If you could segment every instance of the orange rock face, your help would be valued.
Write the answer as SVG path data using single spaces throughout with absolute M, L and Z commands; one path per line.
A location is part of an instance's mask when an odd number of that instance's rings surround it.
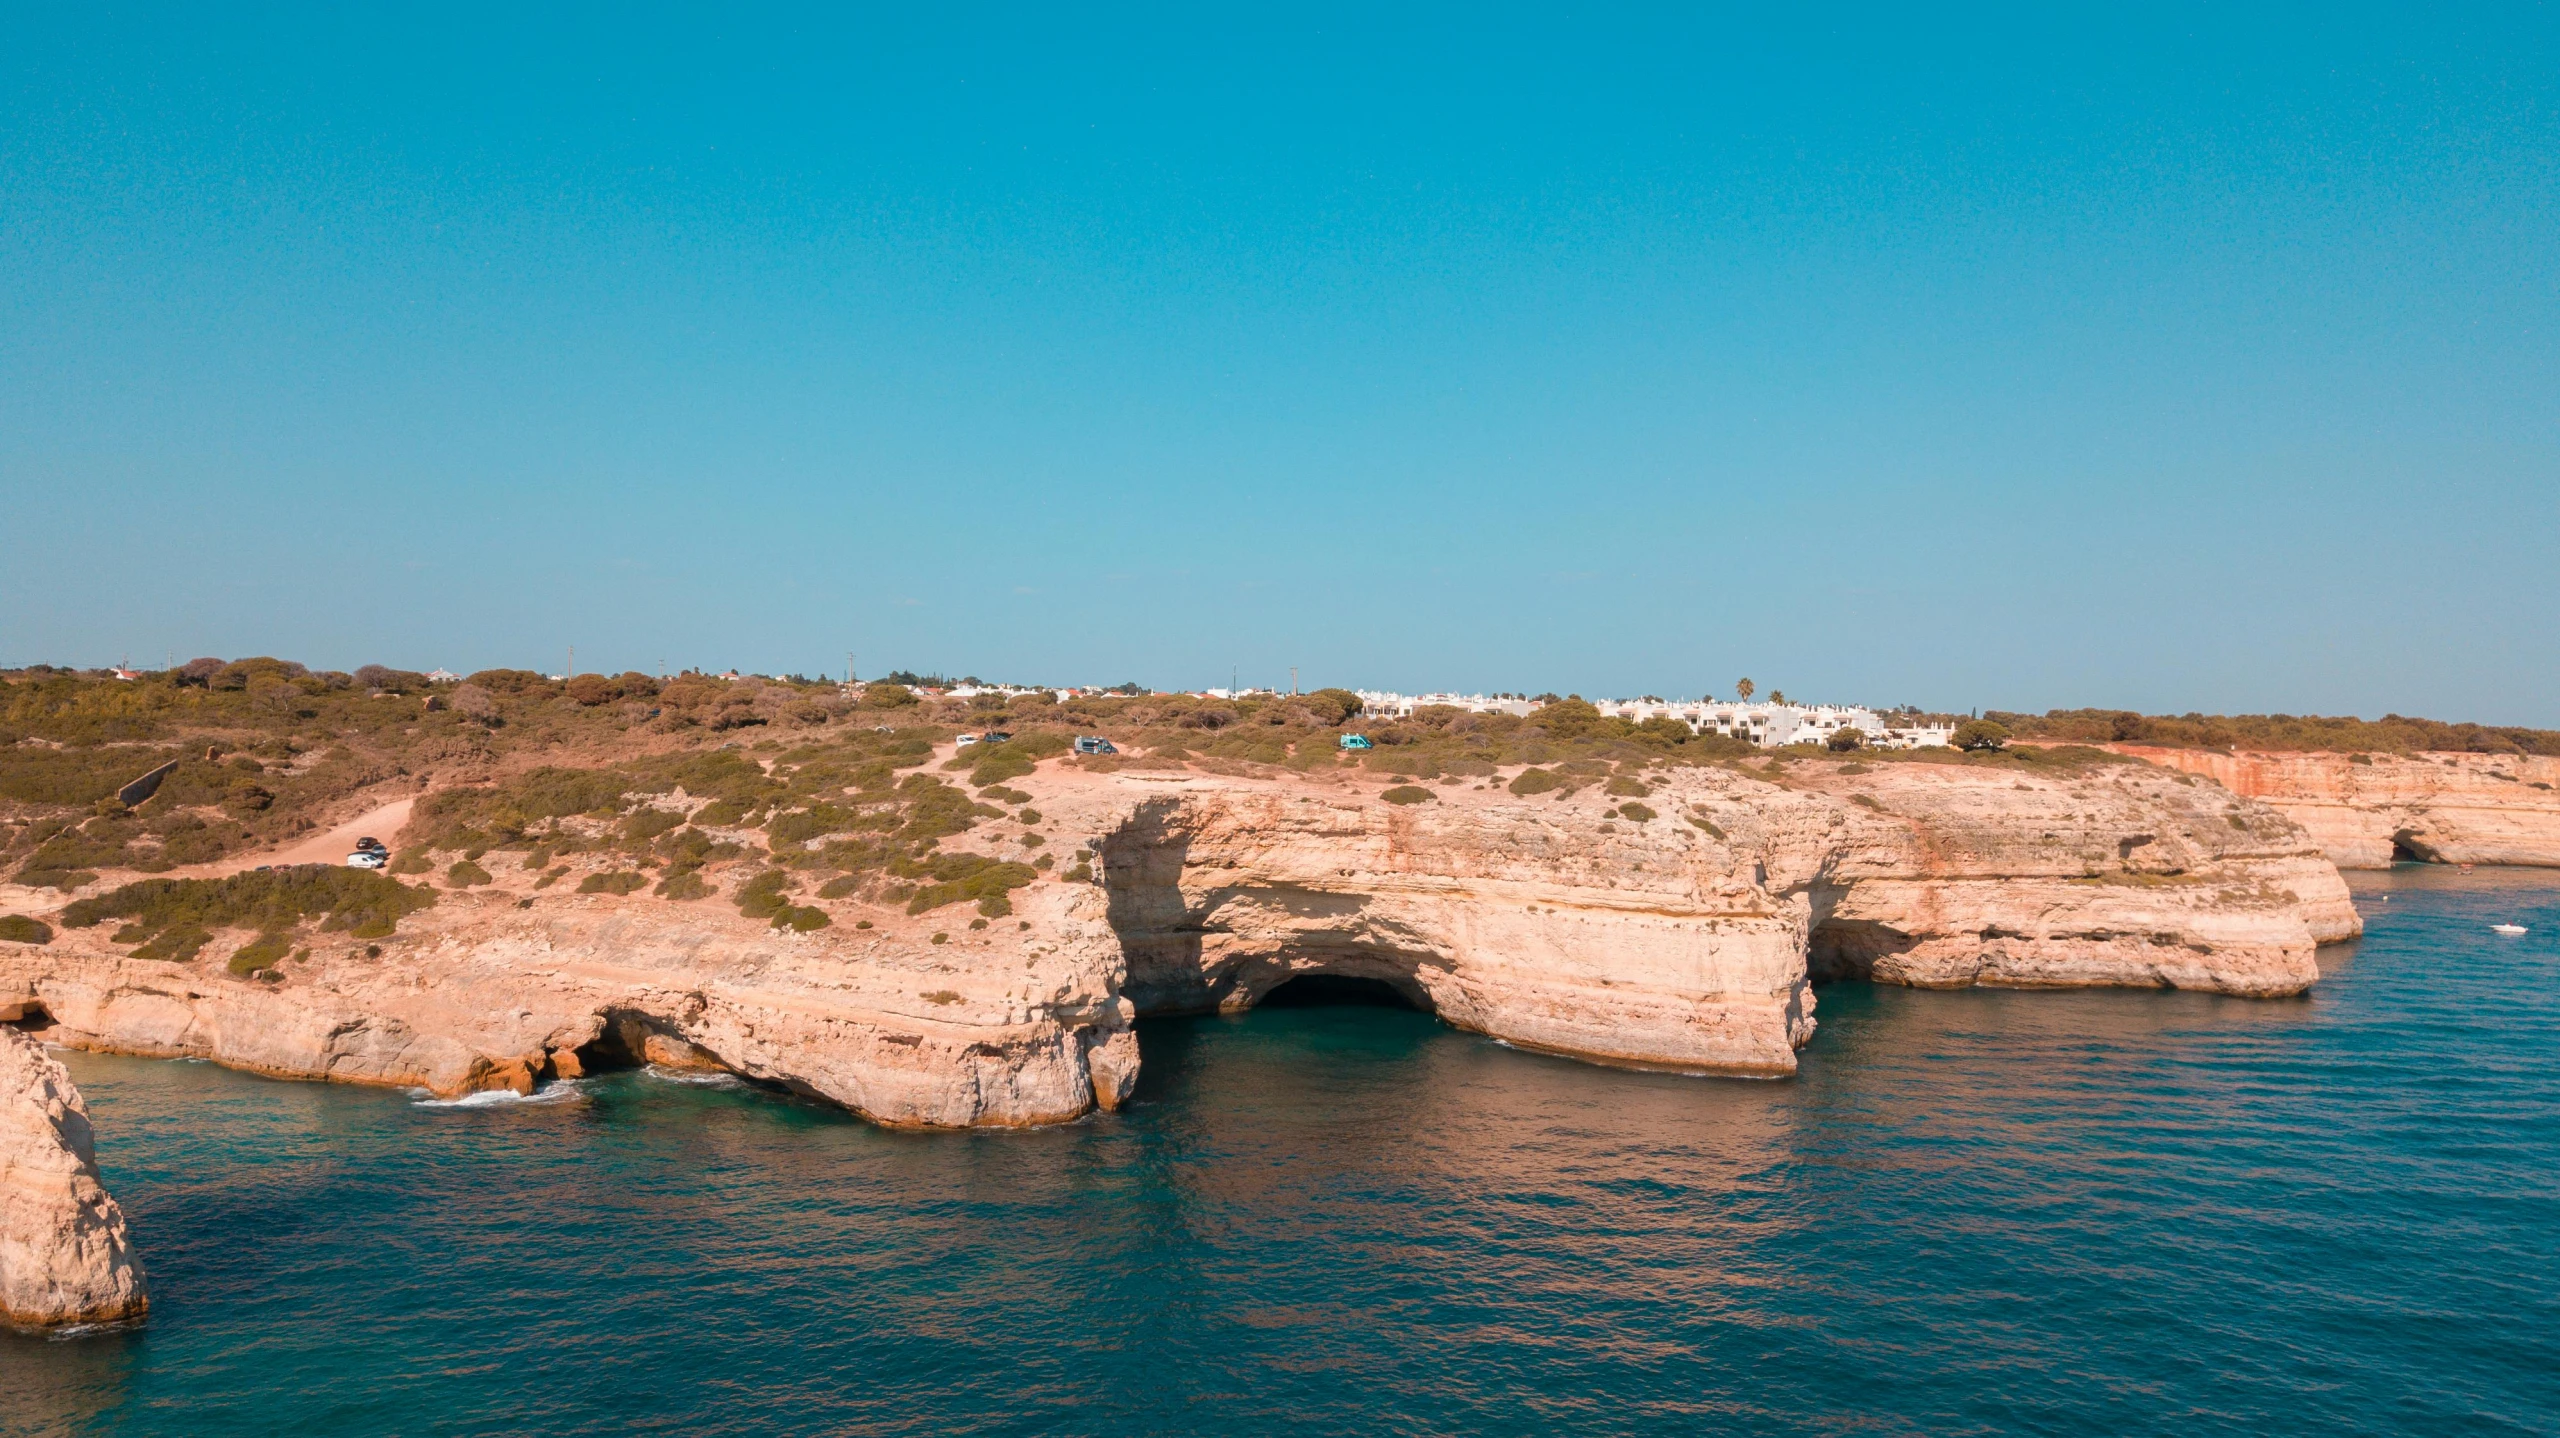
M 2273 807 L 2302 826 L 2338 866 L 2382 869 L 2398 858 L 2433 862 L 2560 866 L 2560 759 L 2502 755 L 2442 754 L 2353 756 L 2323 753 L 2224 753 L 2123 745 L 2116 750 L 2211 779 L 2234 792 Z
M 407 920 L 379 957 L 326 947 L 269 981 L 231 978 L 214 950 L 194 966 L 133 960 L 97 930 L 65 931 L 50 946 L 0 945 L 0 991 L 66 1043 L 210 1059 L 263 1072 L 462 1091 L 516 1089 L 632 1062 L 726 1070 L 824 1097 L 890 1125 L 947 1126 L 1057 1122 L 1125 1099 L 1140 1066 L 1133 1022 L 1141 1013 L 1246 1009 L 1301 974 L 1379 979 L 1452 1024 L 1546 1051 L 1687 1070 L 1783 1076 L 1815 1029 L 1815 979 L 1840 975 L 1927 986 L 2171 986 L 2272 997 L 2316 982 L 2313 946 L 2360 931 L 2337 871 L 2300 827 L 2270 809 L 2185 775 L 2138 763 L 2067 767 L 1806 761 L 1786 767 L 1657 769 L 1517 796 L 1494 777 L 1441 780 L 1423 802 L 1387 803 L 1383 778 L 1267 769 L 1084 771 L 1056 762 L 1020 779 L 1046 833 L 995 822 L 957 842 L 999 857 L 1056 864 L 985 925 L 963 904 L 921 914 L 838 902 L 831 928 L 799 934 L 742 918 L 728 902 L 537 891 L 512 868 Z

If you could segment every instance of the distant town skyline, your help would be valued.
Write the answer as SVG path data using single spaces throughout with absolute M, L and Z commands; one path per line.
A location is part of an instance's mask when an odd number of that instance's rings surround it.
M 722 16 L 359 12 L 291 5 L 257 12 L 77 7 L 18 14 L 0 79 L 0 665 L 276 654 L 321 666 L 579 667 L 838 671 L 848 648 L 892 666 L 1188 688 L 1318 677 L 1345 687 L 1698 695 L 1747 672 L 1792 694 L 1925 707 L 2420 715 L 2560 728 L 2560 427 L 2560 25 L 2547 10 L 1576 12 L 1481 7 L 1267 14 L 770 10 Z

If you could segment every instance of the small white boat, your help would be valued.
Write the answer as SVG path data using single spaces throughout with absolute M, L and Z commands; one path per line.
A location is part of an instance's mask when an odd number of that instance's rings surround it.
M 2528 932 L 2527 927 L 2510 923 L 2501 923 L 2492 926 L 2492 932 L 2504 935 L 2522 935 Z

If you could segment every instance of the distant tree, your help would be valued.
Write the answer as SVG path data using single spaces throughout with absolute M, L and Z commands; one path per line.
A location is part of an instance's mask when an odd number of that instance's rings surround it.
M 211 657 L 199 657 L 189 661 L 175 671 L 180 683 L 204 687 L 213 676 L 225 667 L 225 660 Z
M 1356 693 L 1337 687 L 1324 687 L 1299 696 L 1298 703 L 1325 726 L 1339 726 L 1359 714 L 1365 705 Z
M 1556 738 L 1577 738 L 1590 735 L 1602 727 L 1603 717 L 1598 709 L 1587 701 L 1576 697 L 1569 697 L 1542 707 L 1533 717 L 1532 723 Z
M 1996 751 L 2004 748 L 2011 736 L 2009 729 L 2000 723 L 1985 719 L 1974 719 L 1958 725 L 1951 739 L 1957 748 L 1968 751 Z
M 450 697 L 450 703 L 455 710 L 471 718 L 485 722 L 498 716 L 498 707 L 494 698 L 488 690 L 476 683 L 466 682 L 457 687 Z
M 1748 703 L 1757 689 L 1754 683 L 1748 676 L 1736 681 L 1735 690 L 1739 702 Z
M 1825 741 L 1826 747 L 1833 752 L 1842 753 L 1852 752 L 1864 747 L 1866 740 L 1864 733 L 1855 726 L 1844 726 L 1830 734 Z
M 1783 706 L 1787 705 L 1788 701 L 1782 690 L 1772 690 L 1769 701 L 1774 705 Z
M 904 685 L 886 682 L 875 682 L 866 686 L 862 699 L 863 707 L 875 709 L 890 709 L 914 706 L 919 702 L 915 693 Z
M 582 707 L 595 707 L 621 697 L 621 687 L 616 681 L 596 673 L 582 673 L 567 680 L 566 691 L 569 698 Z

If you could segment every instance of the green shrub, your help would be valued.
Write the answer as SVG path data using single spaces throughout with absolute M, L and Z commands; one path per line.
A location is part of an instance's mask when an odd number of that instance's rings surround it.
M 1637 822 L 1647 822 L 1658 816 L 1656 812 L 1644 804 L 1631 802 L 1621 805 L 1615 812 L 1622 817 Z
M 83 929 L 114 917 L 131 921 L 116 935 L 116 942 L 143 941 L 149 957 L 163 957 L 181 950 L 189 957 L 219 928 L 246 928 L 283 934 L 307 918 L 321 918 L 324 930 L 346 931 L 358 938 L 388 937 L 402 917 L 434 905 L 435 895 L 423 886 L 412 888 L 377 872 L 322 866 L 298 866 L 204 880 L 151 879 L 126 885 L 110 893 L 73 903 L 62 913 L 65 926 Z
M 670 874 L 657 885 L 654 891 L 658 896 L 674 900 L 693 900 L 709 897 L 717 891 L 696 871 L 687 869 Z
M 1563 786 L 1565 780 L 1552 770 L 1529 768 L 1514 778 L 1507 787 L 1509 792 L 1519 796 L 1528 796 L 1548 792 Z
M 1021 823 L 1035 826 L 1043 822 L 1043 817 L 1036 809 L 1024 808 L 1016 816 Z
M 1853 752 L 1865 747 L 1866 737 L 1862 730 L 1854 726 L 1845 726 L 1832 732 L 1825 740 L 1825 745 L 1831 752 L 1839 753 Z
M 393 875 L 411 875 L 429 872 L 432 868 L 432 863 L 425 849 L 406 851 L 394 859 L 388 867 L 387 872 Z
M 288 932 L 269 932 L 258 936 L 235 952 L 228 962 L 227 968 L 233 975 L 246 977 L 278 964 L 290 950 L 292 935 Z
M 742 884 L 736 892 L 736 904 L 742 915 L 749 918 L 770 918 L 790 908 L 785 892 L 789 879 L 788 873 L 779 869 L 766 869 Z
M 1688 817 L 1687 822 L 1704 832 L 1712 838 L 1722 840 L 1726 838 L 1725 832 L 1715 823 L 1701 815 L 1693 814 Z
M 0 942 L 40 945 L 48 944 L 53 936 L 51 928 L 31 916 L 15 914 L 0 915 Z
M 1436 796 L 1431 789 L 1413 785 L 1403 785 L 1390 788 L 1381 793 L 1380 797 L 1384 802 L 1397 805 L 1410 805 L 1433 800 Z
M 937 945 L 947 944 L 950 936 L 947 932 L 936 932 L 930 936 L 930 943 Z M 935 1002 L 957 1002 L 957 995 L 953 994 L 946 999 L 936 999 Z
M 869 709 L 896 709 L 914 706 L 919 702 L 918 697 L 903 685 L 887 683 L 873 683 L 866 686 L 861 702 L 862 707 Z
M 981 746 L 974 754 L 975 761 L 970 776 L 971 784 L 982 789 L 1033 773 L 1037 767 L 1033 759 L 1008 742 L 989 746 Z
M 19 871 L 15 878 L 16 883 L 31 887 L 50 887 L 66 893 L 72 892 L 98 879 L 99 875 L 93 871 L 52 869 L 31 866 Z
M 948 904 L 971 900 L 1003 899 L 1012 889 L 1028 885 L 1036 879 L 1036 872 L 1025 864 L 997 861 L 980 855 L 958 854 L 935 857 L 928 868 L 936 882 L 923 886 L 910 899 L 907 908 L 909 915 L 920 914 Z M 1009 901 L 1003 912 L 1010 912 Z
M 566 865 L 555 867 L 537 879 L 532 888 L 538 890 L 546 888 L 557 882 L 569 872 Z
M 1988 719 L 1972 719 L 1958 726 L 1952 736 L 1952 743 L 1959 749 L 1971 752 L 1999 751 L 2005 747 L 2011 738 L 2011 731 L 2004 725 Z
M 1008 804 L 1026 804 L 1033 798 L 1031 794 L 999 785 L 982 790 L 980 797 L 993 802 Z
M 810 932 L 829 927 L 832 921 L 825 911 L 814 907 L 798 906 L 784 906 L 772 915 L 771 927 L 798 932 Z
M 854 894 L 861 887 L 862 879 L 855 875 L 841 875 L 822 884 L 817 891 L 817 896 L 822 899 L 838 899 Z
M 646 876 L 636 871 L 617 871 L 590 875 L 582 881 L 577 891 L 581 894 L 604 894 L 620 896 L 635 892 L 647 884 Z
M 1650 795 L 1650 788 L 1639 780 L 1625 775 L 1608 779 L 1604 792 L 1609 796 L 1625 798 L 1642 798 Z
M 451 864 L 446 871 L 445 879 L 448 887 L 464 888 L 491 883 L 493 875 L 477 864 L 467 859 Z

